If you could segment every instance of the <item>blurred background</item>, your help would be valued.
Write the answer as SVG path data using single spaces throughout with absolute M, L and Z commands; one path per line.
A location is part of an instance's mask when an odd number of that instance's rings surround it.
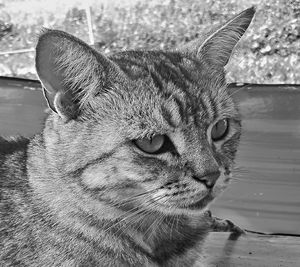
M 195 38 L 211 25 L 224 22 L 235 14 L 253 5 L 257 5 L 257 13 L 254 21 L 236 50 L 238 56 L 233 57 L 228 67 L 228 82 L 268 83 L 300 83 L 300 0 L 184 0 L 150 0 L 146 1 L 128 0 L 124 1 L 120 0 L 67 0 L 63 1 L 55 0 L 48 1 L 28 0 L 0 0 L 0 76 L 13 76 L 36 79 L 33 62 L 35 42 L 42 26 L 66 31 L 73 34 L 91 44 L 104 53 L 108 54 L 114 51 L 145 48 L 158 49 L 173 48 Z

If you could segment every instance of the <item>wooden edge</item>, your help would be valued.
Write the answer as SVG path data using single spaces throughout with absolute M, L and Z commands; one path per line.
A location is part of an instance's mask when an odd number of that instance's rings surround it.
M 295 267 L 300 266 L 300 237 L 286 236 L 261 235 L 248 233 L 242 236 L 237 236 L 233 234 L 220 232 L 211 232 L 203 248 L 202 255 L 197 266 L 210 266 L 208 267 L 217 266 L 219 267 L 224 266 L 247 266 L 251 267 L 274 266 Z M 206 262 L 203 264 L 200 262 Z

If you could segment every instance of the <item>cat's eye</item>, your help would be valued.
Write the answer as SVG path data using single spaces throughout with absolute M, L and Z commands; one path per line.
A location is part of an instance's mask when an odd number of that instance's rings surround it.
M 145 138 L 134 140 L 134 144 L 141 150 L 146 153 L 151 154 L 159 154 L 167 152 L 171 152 L 175 150 L 174 146 L 170 140 L 166 135 L 156 135 L 150 138 Z
M 219 120 L 212 128 L 211 133 L 211 137 L 213 141 L 218 141 L 222 139 L 227 135 L 229 126 L 228 119 L 221 119 L 223 120 Z

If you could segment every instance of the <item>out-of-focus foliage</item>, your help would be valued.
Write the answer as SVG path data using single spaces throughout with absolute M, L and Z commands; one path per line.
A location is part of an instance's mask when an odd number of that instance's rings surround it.
M 300 0 L 267 0 L 263 1 L 249 0 L 160 0 L 150 0 L 146 1 L 134 1 L 130 4 L 105 5 L 98 1 L 91 5 L 92 23 L 96 42 L 95 47 L 100 51 L 108 54 L 115 51 L 133 49 L 173 49 L 200 36 L 202 31 L 206 31 L 213 25 L 224 22 L 237 13 L 253 4 L 257 5 L 257 13 L 254 21 L 238 46 L 237 52 L 228 65 L 228 80 L 232 82 L 275 83 L 300 83 Z M 0 52 L 33 47 L 41 26 L 45 25 L 52 28 L 64 30 L 75 35 L 88 42 L 88 38 L 86 10 L 81 6 L 73 6 L 62 13 L 44 10 L 41 15 L 35 14 L 34 20 L 30 15 L 30 23 L 22 23 L 21 19 L 16 19 L 17 13 L 12 17 L 6 8 L 6 4 L 0 4 Z M 0 75 L 18 76 L 36 78 L 34 72 L 34 52 L 20 54 L 0 56 Z M 23 21 L 27 21 L 26 16 L 22 14 Z

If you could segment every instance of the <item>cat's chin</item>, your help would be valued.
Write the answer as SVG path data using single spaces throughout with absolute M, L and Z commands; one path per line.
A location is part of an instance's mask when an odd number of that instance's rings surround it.
M 185 209 L 192 210 L 201 210 L 206 208 L 209 203 L 213 201 L 214 197 L 210 194 L 207 194 L 205 197 L 198 201 L 190 204 L 185 207 Z

